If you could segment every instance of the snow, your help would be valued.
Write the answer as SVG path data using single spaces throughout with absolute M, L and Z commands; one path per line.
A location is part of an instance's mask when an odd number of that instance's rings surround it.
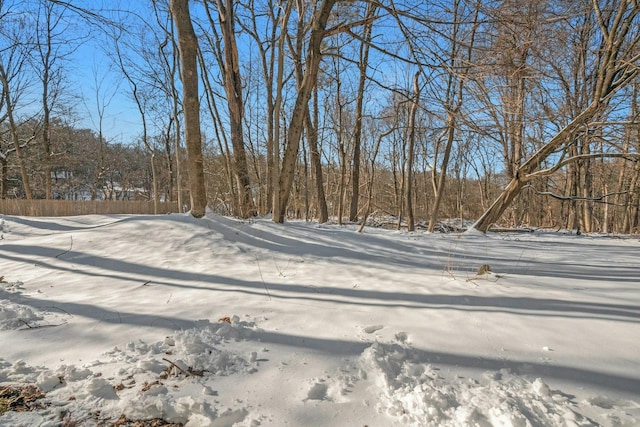
M 1 426 L 109 425 L 124 415 L 132 421 L 157 418 L 190 426 L 640 426 L 640 241 L 629 236 L 581 235 L 553 232 L 483 234 L 406 232 L 369 228 L 358 234 L 355 227 L 296 222 L 278 225 L 267 219 L 240 221 L 210 214 L 199 220 L 186 215 L 146 216 L 111 215 L 58 218 L 1 217 L 0 235 L 0 386 L 34 384 L 47 394 L 33 412 L 7 412 L 0 417 Z M 477 274 L 484 264 L 491 268 L 484 274 Z

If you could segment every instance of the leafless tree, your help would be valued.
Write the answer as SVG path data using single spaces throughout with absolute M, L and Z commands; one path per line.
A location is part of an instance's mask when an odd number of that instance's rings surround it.
M 65 90 L 63 74 L 62 73 L 64 64 L 79 45 L 79 40 L 71 40 L 68 35 L 71 34 L 66 5 L 58 5 L 47 0 L 40 0 L 38 4 L 35 20 L 35 69 L 41 85 L 42 119 L 42 143 L 43 151 L 42 155 L 45 193 L 45 199 L 52 199 L 52 166 L 53 146 L 51 121 L 53 112 L 60 102 Z
M 10 147 L 3 150 L 1 155 L 2 163 L 2 197 L 6 198 L 7 191 L 8 155 L 14 153 L 19 166 L 24 194 L 27 199 L 32 199 L 32 194 L 30 182 L 30 176 L 24 156 L 24 150 L 35 138 L 35 134 L 26 139 L 21 139 L 17 112 L 18 104 L 27 89 L 28 79 L 25 75 L 29 52 L 26 47 L 33 45 L 24 30 L 25 26 L 24 18 L 19 15 L 14 15 L 12 10 L 3 7 L 4 5 L 0 2 L 0 13 L 3 30 L 0 34 L 2 46 L 0 50 L 0 81 L 2 98 L 0 102 L 1 111 L 0 122 L 7 122 Z
M 598 0 L 593 0 L 591 9 L 584 12 L 594 14 L 598 32 L 598 48 L 589 52 L 591 61 L 595 65 L 591 76 L 593 87 L 589 94 L 590 102 L 587 107 L 577 114 L 558 132 L 554 135 L 520 166 L 502 193 L 472 227 L 485 233 L 493 223 L 495 223 L 527 184 L 534 178 L 549 175 L 563 167 L 580 159 L 589 158 L 589 154 L 569 154 L 568 149 L 575 140 L 590 129 L 589 123 L 606 109 L 613 97 L 636 77 L 639 71 L 638 62 L 639 58 L 636 48 L 640 42 L 640 35 L 637 31 L 640 4 L 636 2 L 615 2 L 602 7 Z M 539 168 L 551 155 L 559 152 L 563 155 L 551 166 L 544 169 Z
M 223 60 L 221 67 L 223 71 L 224 83 L 229 115 L 231 140 L 233 148 L 234 170 L 236 181 L 238 196 L 239 215 L 245 219 L 257 214 L 253 200 L 244 144 L 243 127 L 244 106 L 242 77 L 240 71 L 239 58 L 235 32 L 235 21 L 234 2 L 230 0 L 216 0 L 220 28 L 224 45 Z
M 300 142 L 303 130 L 309 102 L 314 87 L 317 81 L 317 77 L 322 56 L 322 41 L 327 35 L 326 28 L 329 17 L 336 0 L 322 0 L 319 4 L 315 4 L 306 56 L 306 66 L 298 92 L 294 108 L 291 117 L 287 137 L 287 143 L 282 162 L 282 167 L 279 174 L 277 201 L 274 205 L 274 212 L 273 221 L 283 224 L 285 216 L 289 198 L 293 183 Z M 298 16 L 304 16 L 304 3 L 298 2 Z
M 191 205 L 191 214 L 198 218 L 205 215 L 207 202 L 204 173 L 201 132 L 200 125 L 200 105 L 198 89 L 198 67 L 197 63 L 198 47 L 198 41 L 193 26 L 190 13 L 188 0 L 171 0 L 170 7 L 178 33 L 178 42 L 181 64 L 181 78 L 183 89 L 183 102 L 185 126 L 185 139 L 187 150 Z

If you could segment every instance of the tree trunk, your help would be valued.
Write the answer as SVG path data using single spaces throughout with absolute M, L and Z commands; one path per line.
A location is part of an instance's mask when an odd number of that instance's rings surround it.
M 243 128 L 243 118 L 244 112 L 243 93 L 235 31 L 234 5 L 232 0 L 217 0 L 217 5 L 224 44 L 224 86 L 228 104 L 231 138 L 234 154 L 234 169 L 238 191 L 240 214 L 241 218 L 248 218 L 257 214 L 251 191 L 251 186 L 244 145 Z
M 45 190 L 45 199 L 50 200 L 53 198 L 52 193 L 52 180 L 51 175 L 52 171 L 51 162 L 51 156 L 52 152 L 51 143 L 51 135 L 50 108 L 48 102 L 48 69 L 45 69 L 44 73 L 45 77 L 43 95 L 43 128 L 42 133 L 43 149 L 43 167 Z
M 228 186 L 228 190 L 231 196 L 229 202 L 232 206 L 233 215 L 240 216 L 240 209 L 238 205 L 238 197 L 236 197 L 236 191 L 234 183 L 234 178 L 233 167 L 231 163 L 232 159 L 232 155 L 229 146 L 226 133 L 222 132 L 223 124 L 215 98 L 215 94 L 211 84 L 201 48 L 198 52 L 199 62 L 206 100 L 208 109 L 214 129 L 215 139 L 217 141 L 219 149 L 224 161 L 224 170 L 226 182 Z
M 0 160 L 1 167 L 0 190 L 0 199 L 6 199 L 8 194 L 8 163 L 7 158 L 3 156 Z
M 190 187 L 191 213 L 196 219 L 205 215 L 207 202 L 204 174 L 200 121 L 200 109 L 198 87 L 197 58 L 198 45 L 189 10 L 188 0 L 170 0 L 170 7 L 178 33 L 178 40 L 181 62 L 181 77 L 183 88 L 183 103 L 185 122 L 185 141 L 187 149 L 187 158 Z
M 631 181 L 629 185 L 630 196 L 629 197 L 629 201 L 626 208 L 623 220 L 622 232 L 628 234 L 635 231 L 634 229 L 637 224 L 637 219 L 640 200 L 640 162 L 636 162 L 634 166 Z
M 486 233 L 491 225 L 498 221 L 504 212 L 518 195 L 528 181 L 527 174 L 531 173 L 550 155 L 563 144 L 569 141 L 576 131 L 585 123 L 595 116 L 602 106 L 601 101 L 595 101 L 571 122 L 553 137 L 549 142 L 544 145 L 528 160 L 523 164 L 501 194 L 476 222 L 472 228 L 480 231 Z
M 174 154 L 175 168 L 175 184 L 178 213 L 183 213 L 182 181 L 181 162 L 180 158 L 181 152 L 181 124 L 179 114 L 179 106 L 180 108 L 176 84 L 176 71 L 179 59 L 176 53 L 177 48 L 172 25 L 171 37 L 172 43 L 174 47 L 173 51 L 170 78 L 170 82 L 173 96 L 172 97 L 172 115 L 175 125 L 174 146 L 175 156 Z
M 311 162 L 315 180 L 315 184 L 318 209 L 318 219 L 319 223 L 326 223 L 328 220 L 328 211 L 324 189 L 324 183 L 321 158 L 318 146 L 318 132 L 317 134 L 318 118 L 317 92 L 314 93 L 314 119 L 312 123 L 309 111 L 307 111 L 306 123 L 307 133 L 307 137 L 309 142 Z
M 372 19 L 376 12 L 377 6 L 373 3 L 368 3 L 365 20 L 368 20 L 364 28 L 364 32 L 362 42 L 360 46 L 359 79 L 356 106 L 355 128 L 354 129 L 353 142 L 352 175 L 351 179 L 352 189 L 349 220 L 356 223 L 358 217 L 358 207 L 360 195 L 360 168 L 363 110 L 363 104 L 367 73 L 369 53 L 369 44 L 371 40 L 371 36 L 373 23 Z
M 434 186 L 435 196 L 428 227 L 428 232 L 433 232 L 438 219 L 438 215 L 441 203 L 443 197 L 447 173 L 447 169 L 453 144 L 455 133 L 455 112 L 449 112 L 447 122 L 447 140 L 440 170 L 437 181 Z M 434 165 L 434 174 L 436 173 L 435 170 L 436 165 Z
M 4 66 L 0 65 L 0 78 L 2 81 L 4 96 L 4 102 L 6 111 L 6 115 L 9 121 L 10 134 L 18 162 L 20 170 L 24 192 L 27 200 L 32 200 L 32 195 L 29 180 L 29 174 L 28 174 L 22 152 L 22 148 L 19 139 L 18 127 L 15 121 L 13 108 L 14 106 L 10 91 L 8 77 Z
M 309 102 L 313 88 L 317 82 L 317 76 L 322 55 L 321 50 L 322 41 L 325 35 L 325 30 L 328 19 L 336 0 L 323 0 L 313 19 L 306 62 L 306 67 L 292 114 L 287 135 L 287 142 L 278 181 L 279 190 L 278 199 L 278 214 L 273 217 L 274 221 L 280 223 L 284 222 L 290 194 L 294 180 L 296 160 L 298 156 L 299 146 Z
M 413 83 L 414 87 L 414 97 L 412 101 L 408 126 L 409 130 L 407 156 L 406 176 L 405 183 L 406 187 L 407 231 L 415 231 L 413 200 L 413 173 L 414 151 L 416 136 L 416 117 L 419 104 L 420 90 L 418 83 L 419 77 L 419 72 L 414 75 L 414 79 Z

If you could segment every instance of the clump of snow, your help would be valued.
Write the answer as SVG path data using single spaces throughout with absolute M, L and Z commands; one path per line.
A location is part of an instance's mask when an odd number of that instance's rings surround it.
M 363 331 L 368 334 L 372 334 L 384 328 L 384 325 L 370 325 L 372 326 L 367 326 L 363 328 Z
M 27 328 L 39 321 L 44 319 L 40 312 L 24 305 L 11 302 L 11 301 L 2 299 L 0 302 L 0 330 L 6 330 L 23 328 Z
M 484 383 L 473 379 L 458 378 L 445 381 L 431 365 L 420 361 L 419 353 L 408 346 L 396 344 L 382 344 L 376 342 L 362 353 L 362 359 L 370 375 L 380 389 L 382 398 L 376 409 L 400 419 L 404 424 L 415 425 L 452 426 L 480 425 L 495 426 L 565 425 L 590 426 L 592 422 L 576 412 L 576 406 L 568 400 L 564 394 L 552 391 L 539 377 L 532 382 L 512 375 L 506 369 L 495 376 L 491 375 Z
M 480 237 L 484 237 L 487 235 L 481 231 L 480 231 L 472 226 L 469 227 L 462 233 L 466 236 Z

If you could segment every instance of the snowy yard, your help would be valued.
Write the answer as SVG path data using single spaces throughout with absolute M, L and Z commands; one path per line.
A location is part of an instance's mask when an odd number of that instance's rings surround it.
M 97 216 L 54 218 L 0 217 L 0 389 L 35 383 L 45 395 L 31 412 L 6 412 L 0 418 L 2 426 L 112 425 L 124 415 L 128 420 L 155 419 L 192 426 L 541 426 L 640 426 L 640 243 L 637 238 L 543 232 L 516 234 L 444 234 L 410 233 L 369 228 L 359 235 L 355 227 L 292 222 L 282 226 L 265 219 L 245 222 L 216 216 L 198 219 L 185 215 L 159 216 Z M 475 274 L 485 264 L 491 267 L 490 274 Z

